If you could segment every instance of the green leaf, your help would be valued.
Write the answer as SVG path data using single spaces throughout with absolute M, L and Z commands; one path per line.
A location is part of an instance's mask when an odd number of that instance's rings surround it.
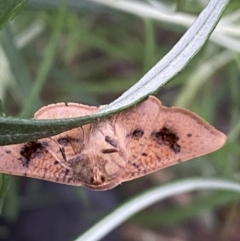
M 4 202 L 8 187 L 9 183 L 9 176 L 4 174 L 0 174 L 0 212 L 1 214 Z
M 63 26 L 66 12 L 66 5 L 67 1 L 65 0 L 61 0 L 60 2 L 58 14 L 57 14 L 54 25 L 54 29 L 48 45 L 45 52 L 45 57 L 40 67 L 34 84 L 27 98 L 26 98 L 24 107 L 21 113 L 21 116 L 29 115 L 27 114 L 31 111 L 33 103 L 36 103 L 38 99 L 39 94 L 47 78 L 46 78 L 51 68 L 54 61 L 55 54 L 58 41 L 59 35 Z
M 218 179 L 211 179 L 207 180 L 198 178 L 200 179 L 192 179 L 184 180 L 158 187 L 155 188 L 141 194 L 130 200 L 119 207 L 105 217 L 80 236 L 79 238 L 75 239 L 75 241 L 80 241 L 89 240 L 94 241 L 102 239 L 106 235 L 125 221 L 137 213 L 146 208 L 158 202 L 175 195 L 185 192 L 193 191 L 198 190 L 229 190 L 239 193 L 240 191 L 240 184 L 236 182 Z
M 4 145 L 23 142 L 38 139 L 42 137 L 51 136 L 64 131 L 75 128 L 79 126 L 90 122 L 96 118 L 94 114 L 94 116 L 87 116 L 76 118 L 63 119 L 53 120 L 37 120 L 23 119 L 6 117 L 0 117 L 0 145 Z
M 111 112 L 117 109 L 124 109 L 135 104 L 141 100 L 152 94 L 156 93 L 159 88 L 165 84 L 182 70 L 187 64 L 199 51 L 205 43 L 219 20 L 229 0 L 211 0 L 209 3 L 192 25 L 184 35 L 166 56 L 162 59 L 144 76 L 131 88 L 127 91 L 121 96 L 101 111 L 101 113 Z
M 26 65 L 25 61 L 22 56 L 19 49 L 16 46 L 14 41 L 14 37 L 9 27 L 6 27 L 5 29 L 0 32 L 0 41 L 4 51 L 8 60 L 9 65 L 16 81 L 19 95 L 21 97 L 19 103 L 20 101 L 22 105 L 23 104 L 25 97 L 31 91 L 32 83 L 31 77 Z M 35 101 L 39 106 L 41 102 L 39 98 Z
M 0 98 L 0 116 L 4 116 L 4 110 L 2 100 Z
M 0 0 L 0 30 L 10 21 L 14 18 L 17 14 L 24 6 L 28 0 Z
M 214 192 L 204 196 L 195 198 L 191 203 L 179 207 L 157 211 L 156 210 L 152 212 L 150 211 L 135 216 L 130 220 L 139 223 L 143 225 L 151 226 L 158 225 L 161 223 L 168 224 L 174 224 L 193 217 L 204 210 L 208 210 L 220 207 L 234 201 L 239 201 L 239 193 L 226 191 L 228 192 Z
M 0 145 L 4 145 L 29 141 L 53 135 L 93 121 L 99 118 L 103 118 L 126 109 L 147 98 L 150 94 L 154 94 L 160 87 L 166 83 L 181 71 L 186 65 L 196 54 L 204 44 L 213 30 L 221 16 L 229 0 L 211 0 L 209 3 L 186 33 L 167 55 L 160 61 L 137 83 L 112 103 L 91 116 L 86 116 L 73 119 L 45 120 L 33 120 L 10 118 L 0 118 Z M 32 102 L 29 100 L 28 106 Z

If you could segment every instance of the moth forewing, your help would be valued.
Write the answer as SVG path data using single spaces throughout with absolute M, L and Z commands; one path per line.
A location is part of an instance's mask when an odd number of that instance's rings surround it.
M 139 177 L 192 158 L 200 156 L 214 151 L 223 146 L 226 140 L 226 136 L 222 133 L 193 113 L 184 109 L 172 107 L 173 108 L 168 108 L 161 105 L 161 102 L 154 97 L 150 96 L 148 100 L 145 101 L 144 109 L 148 111 L 148 114 L 151 125 L 150 132 L 146 135 L 138 135 L 137 139 L 133 134 L 129 141 L 129 145 L 132 149 L 131 155 L 126 168 L 122 175 L 122 179 L 125 181 L 131 180 Z M 141 104 L 135 108 L 137 108 L 139 115 L 139 120 L 141 117 Z M 151 108 L 154 104 L 158 106 L 158 111 Z M 128 118 L 131 118 L 131 112 L 129 112 Z M 159 113 L 156 119 L 155 117 L 155 113 Z M 143 138 L 145 138 L 143 147 L 143 144 Z M 138 155 L 134 154 L 132 153 L 138 153 Z

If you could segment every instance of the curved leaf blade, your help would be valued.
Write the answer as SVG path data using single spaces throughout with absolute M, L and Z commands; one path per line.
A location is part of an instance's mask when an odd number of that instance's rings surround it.
M 112 111 L 118 109 L 124 109 L 135 104 L 140 100 L 145 98 L 150 95 L 155 93 L 159 88 L 165 84 L 182 70 L 193 57 L 198 53 L 201 48 L 206 42 L 219 20 L 225 8 L 229 1 L 227 0 L 212 0 L 202 12 L 185 34 L 165 57 L 158 62 L 155 66 L 132 87 L 121 96 L 101 111 L 101 113 Z
M 200 190 L 227 190 L 236 192 L 240 193 L 240 185 L 238 182 L 234 182 L 222 179 L 205 179 L 188 179 L 169 184 L 154 188 L 143 193 L 130 200 L 119 207 L 105 217 L 80 236 L 74 241 L 82 241 L 86 240 L 91 241 L 96 241 L 101 239 L 125 221 L 131 217 L 145 208 L 156 203 L 172 196 L 176 195 L 180 193 L 193 191 Z
M 9 22 L 14 18 L 17 14 L 24 6 L 27 2 L 29 0 L 0 0 L 0 30 Z
M 116 100 L 95 114 L 87 116 L 71 119 L 47 120 L 35 120 L 11 118 L 0 118 L 0 145 L 4 145 L 29 141 L 57 134 L 62 132 L 84 124 L 89 123 L 99 118 L 103 118 L 115 113 L 119 112 L 132 106 L 144 99 L 149 95 L 155 93 L 162 85 L 166 83 L 184 68 L 188 62 L 192 59 L 205 43 L 219 20 L 229 0 L 211 0 L 207 6 L 198 17 L 194 23 L 180 40 L 166 56 L 160 61 L 137 83 Z

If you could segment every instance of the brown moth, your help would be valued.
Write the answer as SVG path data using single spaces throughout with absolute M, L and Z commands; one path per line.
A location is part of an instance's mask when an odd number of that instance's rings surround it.
M 150 96 L 148 99 L 134 107 L 108 118 L 96 121 L 51 137 L 25 143 L 0 147 L 0 172 L 4 173 L 41 179 L 70 185 L 83 186 L 95 190 L 105 190 L 110 189 L 123 182 L 134 179 L 178 163 L 212 152 L 223 146 L 226 140 L 226 136 L 207 123 L 195 114 L 187 110 L 173 107 L 169 108 L 163 106 L 157 98 Z M 97 111 L 97 107 L 73 103 L 59 103 L 45 106 L 35 113 L 34 119 L 50 119 L 74 117 L 89 115 Z

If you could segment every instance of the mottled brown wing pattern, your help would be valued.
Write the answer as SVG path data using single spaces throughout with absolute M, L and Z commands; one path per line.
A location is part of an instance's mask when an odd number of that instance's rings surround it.
M 135 145 L 129 156 L 128 164 L 121 177 L 125 181 L 133 179 L 161 169 L 189 159 L 203 155 L 213 151 L 221 147 L 225 142 L 226 138 L 224 134 L 220 132 L 196 115 L 189 111 L 179 108 L 171 108 L 163 107 L 157 99 L 153 97 L 150 97 L 145 103 L 149 113 L 149 119 L 153 118 L 152 124 L 150 130 L 147 134 L 144 148 L 139 148 Z M 158 105 L 158 110 L 159 108 L 157 119 L 155 116 L 155 107 L 152 114 L 150 113 L 152 109 L 153 103 Z M 137 157 L 131 154 L 140 152 Z M 142 112 L 139 112 L 139 119 L 141 119 Z
M 68 165 L 67 160 L 69 160 L 79 152 L 84 143 L 84 136 L 89 134 L 89 125 L 85 125 L 83 126 L 54 136 L 50 138 L 46 138 L 31 142 L 20 144 L 5 146 L 0 147 L 0 169 L 2 173 L 4 173 L 30 177 L 68 184 L 81 185 L 81 183 L 76 183 L 73 179 L 73 174 L 70 168 L 66 168 L 63 164 Z M 34 116 L 35 119 L 46 119 L 67 118 L 87 115 L 97 111 L 97 107 L 86 106 L 84 105 L 72 103 L 64 104 L 66 103 L 60 103 L 58 104 L 54 104 L 41 108 Z
M 35 178 L 64 183 L 69 181 L 71 177 L 70 171 L 66 169 L 61 165 L 57 165 L 58 163 L 54 158 L 47 150 L 44 146 L 44 142 L 29 142 L 29 143 L 6 146 L 1 147 L 0 152 L 0 160 L 1 158 L 0 166 L 1 172 L 4 173 Z
M 159 115 L 159 102 L 150 100 L 148 99 L 133 108 L 123 112 L 116 118 L 116 122 L 120 125 L 122 130 L 124 130 L 125 134 L 125 146 L 129 159 L 134 160 L 132 159 L 138 160 L 141 155 L 145 155 L 145 151 L 150 151 L 146 150 L 147 144 L 149 140 L 149 136 L 151 135 L 153 126 L 156 122 Z

